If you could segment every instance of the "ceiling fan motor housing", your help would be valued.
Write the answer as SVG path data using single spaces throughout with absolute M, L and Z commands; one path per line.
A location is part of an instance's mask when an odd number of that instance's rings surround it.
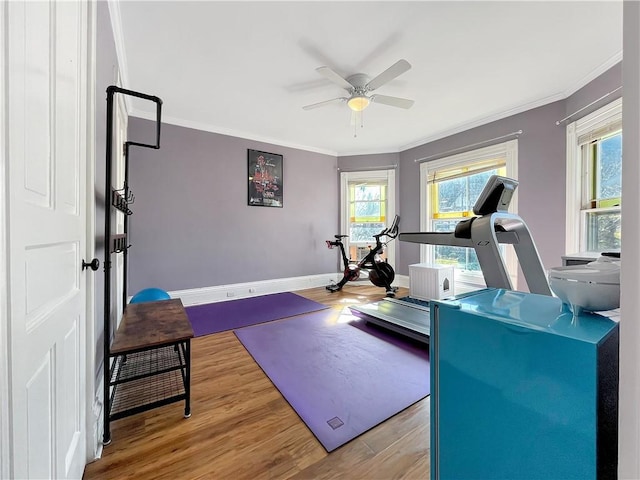
M 370 79 L 366 74 L 358 73 L 348 77 L 347 80 L 354 88 L 354 93 L 361 91 L 363 93 L 369 90 L 364 88 L 368 83 Z

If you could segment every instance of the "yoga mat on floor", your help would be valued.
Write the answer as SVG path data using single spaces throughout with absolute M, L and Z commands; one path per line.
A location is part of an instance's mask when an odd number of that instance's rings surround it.
M 430 377 L 428 349 L 358 321 L 353 325 L 349 323 L 336 323 L 336 315 L 331 309 L 280 321 L 244 328 L 233 332 L 328 452 L 330 452 L 430 394 Z
M 292 293 L 287 292 L 275 294 L 187 307 L 185 309 L 196 337 L 229 330 L 320 310 L 329 307 Z

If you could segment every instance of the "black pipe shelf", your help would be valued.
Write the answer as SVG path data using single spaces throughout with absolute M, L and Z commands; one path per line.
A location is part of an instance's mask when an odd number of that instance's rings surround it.
M 129 189 L 129 155 L 131 146 L 160 149 L 160 141 L 162 100 L 157 97 L 111 85 L 107 89 L 106 132 L 105 199 L 106 209 L 104 221 L 105 248 L 104 267 L 104 332 L 103 337 L 104 353 L 103 383 L 104 413 L 103 445 L 111 443 L 111 421 L 181 400 L 185 402 L 185 417 L 190 417 L 190 339 L 194 335 L 181 301 L 168 300 L 158 305 L 153 302 L 139 306 L 127 304 L 128 250 L 128 221 L 135 198 Z M 153 102 L 156 108 L 155 143 L 124 141 L 124 180 L 121 188 L 115 188 L 112 183 L 114 148 L 114 100 L 116 95 L 123 95 Z M 122 268 L 120 272 L 122 284 L 122 304 L 124 308 L 122 322 L 114 333 L 112 322 L 112 285 L 111 254 L 122 254 Z M 115 210 L 125 214 L 121 233 L 113 234 L 112 223 L 115 217 L 111 212 Z
M 127 244 L 127 234 L 115 234 L 111 236 L 112 242 L 110 253 L 122 253 L 131 246 Z
M 126 215 L 132 215 L 133 211 L 128 206 L 133 203 L 135 198 L 131 193 L 125 193 L 124 190 L 112 190 L 112 206 Z

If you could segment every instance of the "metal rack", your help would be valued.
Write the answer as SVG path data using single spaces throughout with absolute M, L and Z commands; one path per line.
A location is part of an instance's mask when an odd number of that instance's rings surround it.
M 182 343 L 174 346 L 170 345 L 117 356 L 111 370 L 111 386 L 116 387 L 112 392 L 110 418 L 114 420 L 173 402 L 185 399 L 185 390 L 186 348 L 186 344 Z
M 128 250 L 131 246 L 128 242 L 128 218 L 133 213 L 130 207 L 136 199 L 129 187 L 129 151 L 132 146 L 159 149 L 160 143 L 161 109 L 162 101 L 156 97 L 110 85 L 107 90 L 106 197 L 111 200 L 105 212 L 104 305 L 104 416 L 103 445 L 111 443 L 110 422 L 128 416 L 178 401 L 185 401 L 184 417 L 190 417 L 190 339 L 195 336 L 181 301 L 176 299 L 127 305 Z M 124 160 L 125 166 L 124 185 L 119 190 L 112 187 L 113 122 L 114 94 L 123 94 L 151 101 L 156 104 L 156 144 L 148 144 L 128 141 L 124 143 Z M 121 323 L 116 330 L 112 332 L 111 289 L 111 256 L 123 254 L 122 302 L 125 306 Z M 111 207 L 124 213 L 123 233 L 111 234 Z

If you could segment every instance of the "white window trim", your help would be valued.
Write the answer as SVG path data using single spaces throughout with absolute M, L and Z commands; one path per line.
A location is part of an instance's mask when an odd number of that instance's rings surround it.
M 517 169 L 518 163 L 518 140 L 514 139 L 506 142 L 477 149 L 432 161 L 420 163 L 420 230 L 424 232 L 432 230 L 431 223 L 427 213 L 431 210 L 431 199 L 428 193 L 428 179 L 433 171 L 461 164 L 466 164 L 498 157 L 505 158 L 507 177 L 517 180 L 518 173 Z M 507 246 L 505 262 L 514 289 L 517 289 L 518 264 L 516 254 L 512 246 Z M 433 246 L 420 244 L 420 261 L 424 263 L 430 263 L 433 257 Z M 474 275 L 461 275 L 456 272 L 456 280 L 464 283 L 480 285 L 478 277 Z M 517 189 L 510 203 L 509 212 L 516 214 L 518 209 L 518 198 Z
M 396 213 L 395 198 L 395 170 L 392 169 L 388 170 L 380 170 L 349 172 L 340 172 L 341 192 L 341 232 L 348 232 L 350 215 L 349 208 L 349 183 L 355 181 L 378 180 L 387 179 L 387 216 L 388 222 L 393 219 Z M 386 255 L 388 263 L 395 269 L 396 250 L 395 241 L 390 241 L 386 248 Z M 344 245 L 347 252 L 349 251 L 349 238 L 344 238 Z
M 583 243 L 584 221 L 581 214 L 582 204 L 582 190 L 586 188 L 588 172 L 583 168 L 578 138 L 592 131 L 598 130 L 615 121 L 622 121 L 622 96 L 614 101 L 586 116 L 568 125 L 566 132 L 566 231 L 565 254 L 582 252 L 586 248 Z

